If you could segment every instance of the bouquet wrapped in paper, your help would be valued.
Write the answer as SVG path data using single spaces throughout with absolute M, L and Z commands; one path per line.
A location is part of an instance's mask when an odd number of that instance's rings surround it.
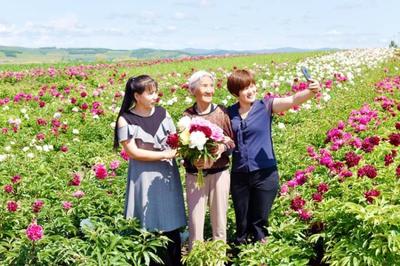
M 174 145 L 178 150 L 179 153 L 185 160 L 189 160 L 192 164 L 201 159 L 207 162 L 218 159 L 212 154 L 211 150 L 215 148 L 218 144 L 223 142 L 224 138 L 223 130 L 218 126 L 200 117 L 191 118 L 187 116 L 183 116 L 178 123 L 178 134 L 172 135 L 169 136 L 167 142 L 170 146 Z M 196 184 L 200 187 L 204 185 L 204 177 L 202 169 L 198 169 Z

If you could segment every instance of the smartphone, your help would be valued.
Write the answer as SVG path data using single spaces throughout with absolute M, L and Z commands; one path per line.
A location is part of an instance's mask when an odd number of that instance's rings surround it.
M 309 73 L 307 68 L 303 66 L 301 67 L 301 71 L 308 82 L 309 81 L 311 80 L 311 75 Z

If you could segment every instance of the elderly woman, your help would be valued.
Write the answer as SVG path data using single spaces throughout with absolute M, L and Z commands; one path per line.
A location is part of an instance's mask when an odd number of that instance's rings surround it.
M 231 190 L 236 219 L 236 237 L 235 242 L 239 244 L 247 242 L 248 238 L 252 236 L 252 241 L 258 241 L 265 242 L 267 233 L 268 217 L 279 187 L 279 180 L 277 166 L 271 135 L 271 126 L 273 114 L 283 112 L 312 98 L 320 89 L 319 83 L 312 81 L 307 89 L 288 97 L 256 100 L 257 89 L 255 85 L 255 80 L 252 73 L 246 70 L 236 70 L 228 77 L 227 86 L 230 93 L 237 98 L 238 102 L 228 108 L 234 134 L 234 138 L 236 146 L 233 155 L 231 175 Z
M 221 240 L 226 241 L 226 231 L 228 200 L 230 187 L 229 162 L 229 150 L 233 149 L 234 145 L 233 141 L 226 141 L 226 144 L 220 144 L 213 151 L 217 159 L 216 161 L 206 162 L 199 160 L 192 165 L 189 161 L 185 161 L 186 177 L 186 188 L 189 217 L 189 249 L 192 249 L 194 241 L 198 240 L 203 241 L 204 222 L 205 218 L 207 204 L 209 205 L 210 211 L 213 240 Z M 203 71 L 197 71 L 189 79 L 189 89 L 195 98 L 195 104 L 189 108 L 185 110 L 184 115 L 191 117 L 200 117 L 209 121 L 217 125 L 222 128 L 227 140 L 231 140 L 233 134 L 229 117 L 225 108 L 219 105 L 212 103 L 213 96 L 215 91 L 214 86 L 214 77 L 210 73 Z M 203 169 L 205 184 L 201 187 L 196 186 L 197 169 Z

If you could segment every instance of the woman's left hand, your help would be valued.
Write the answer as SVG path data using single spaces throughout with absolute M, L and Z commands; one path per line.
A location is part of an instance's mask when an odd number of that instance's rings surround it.
M 314 93 L 318 93 L 320 90 L 321 89 L 320 84 L 318 81 L 314 80 L 310 80 L 310 82 L 308 88 L 308 89 Z
M 225 152 L 226 148 L 225 144 L 221 143 L 219 143 L 213 147 L 210 151 L 212 154 L 217 156 L 218 159 L 222 153 Z

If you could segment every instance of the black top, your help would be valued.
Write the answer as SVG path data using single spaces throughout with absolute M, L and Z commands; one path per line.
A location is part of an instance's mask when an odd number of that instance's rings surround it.
M 153 136 L 154 137 L 158 130 L 162 122 L 166 117 L 166 111 L 163 107 L 159 106 L 156 106 L 155 109 L 154 113 L 150 116 L 146 117 L 141 116 L 132 112 L 126 112 L 121 115 L 126 119 L 126 120 L 128 124 L 132 125 L 136 125 L 140 127 L 147 133 Z

